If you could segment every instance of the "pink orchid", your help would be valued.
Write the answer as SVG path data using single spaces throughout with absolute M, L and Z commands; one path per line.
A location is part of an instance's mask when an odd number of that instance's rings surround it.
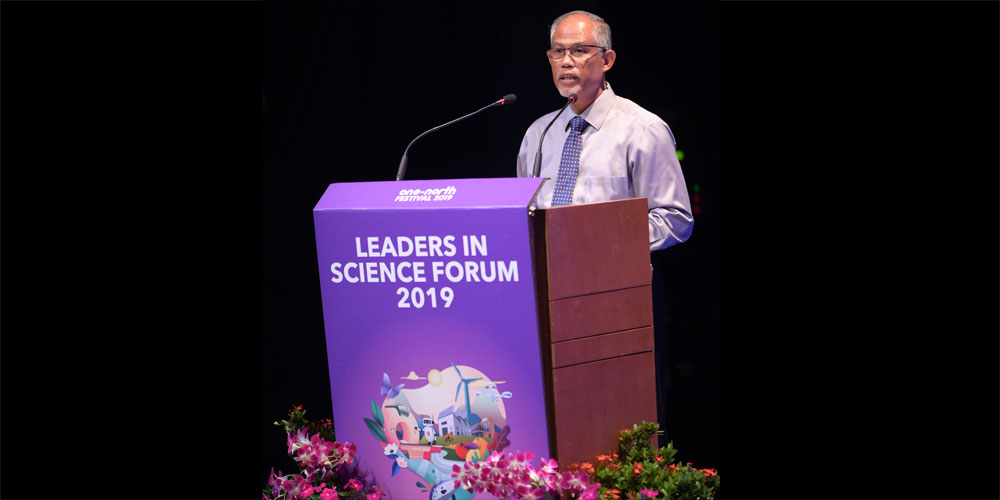
M 456 487 L 472 488 L 472 478 L 474 475 L 474 471 L 471 471 L 468 463 L 464 464 L 464 468 L 457 465 L 453 465 L 451 477 L 455 478 L 456 483 Z
M 456 488 L 462 488 L 474 493 L 486 492 L 500 499 L 506 500 L 510 499 L 539 500 L 553 496 L 561 496 L 569 494 L 589 500 L 597 500 L 600 487 L 589 484 L 590 477 L 587 472 L 559 472 L 557 462 L 553 459 L 542 459 L 540 468 L 536 469 L 530 462 L 535 456 L 529 452 L 517 452 L 504 456 L 498 453 L 491 456 L 484 461 L 453 466 L 450 476 L 455 479 Z M 548 495 L 551 491 L 556 495 Z
M 356 447 L 353 443 L 347 442 L 342 444 L 338 442 L 334 442 L 330 451 L 333 455 L 330 460 L 334 465 L 349 464 L 353 462 L 354 456 L 356 451 Z
M 307 498 L 309 495 L 302 496 L 302 493 L 307 489 L 309 489 L 309 494 L 312 494 L 312 488 L 303 476 L 297 475 L 291 475 L 289 479 L 285 480 L 280 478 L 278 480 L 282 481 L 281 488 L 283 490 L 285 497 L 289 499 L 300 498 Z
M 544 491 L 539 488 L 534 488 L 526 487 L 522 486 L 517 489 L 517 493 L 521 500 L 540 500 L 544 498 Z
M 594 483 L 589 486 L 585 492 L 580 498 L 579 500 L 598 500 L 598 494 L 601 486 L 600 483 Z
M 304 446 L 309 445 L 311 440 L 308 436 L 307 430 L 303 428 L 298 430 L 294 435 L 288 434 L 287 440 L 288 448 L 288 454 L 291 455 L 300 448 Z
M 581 494 L 585 492 L 589 485 L 590 478 L 588 473 L 582 471 L 574 473 L 566 471 L 563 474 L 561 478 L 560 485 L 563 490 L 567 490 L 572 492 L 575 494 Z
M 280 469 L 277 475 L 276 475 L 272 466 L 268 480 L 268 484 L 272 489 L 272 496 L 277 497 L 280 490 L 281 490 L 283 481 L 280 476 L 282 475 Z
M 521 463 L 522 464 L 526 464 L 530 462 L 530 461 L 534 459 L 534 454 L 530 452 L 520 452 L 515 455 L 511 454 L 511 462 Z
M 366 496 L 366 500 L 380 500 L 385 494 L 379 490 L 378 486 L 372 486 L 372 492 Z
M 347 488 L 353 489 L 355 491 L 360 491 L 363 487 L 361 483 L 355 478 L 353 478 L 348 481 Z
M 659 491 L 645 489 L 641 489 L 640 492 L 641 494 L 646 496 L 647 498 L 651 499 L 655 497 L 659 494 Z
M 298 498 L 305 500 L 314 493 L 314 489 L 312 485 L 307 484 L 298 494 Z
M 332 500 L 338 498 L 337 492 L 335 487 L 333 488 L 324 488 L 320 496 L 322 500 Z

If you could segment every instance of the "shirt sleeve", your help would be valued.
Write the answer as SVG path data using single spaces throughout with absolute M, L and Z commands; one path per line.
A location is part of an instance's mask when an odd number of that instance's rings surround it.
M 526 131 L 521 143 L 520 146 L 516 161 L 516 173 L 517 177 L 528 177 L 527 154 L 527 147 L 528 131 Z
M 648 198 L 648 211 L 650 251 L 660 250 L 685 241 L 690 237 L 694 223 L 687 188 L 676 152 L 673 137 L 667 125 L 661 121 L 646 126 L 643 133 L 635 146 L 635 153 L 629 167 L 629 171 L 634 190 L 635 196 Z

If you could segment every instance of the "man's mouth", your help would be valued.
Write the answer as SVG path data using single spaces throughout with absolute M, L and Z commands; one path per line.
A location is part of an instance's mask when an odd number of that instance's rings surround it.
M 573 84 L 579 81 L 579 77 L 572 75 L 563 75 L 558 78 L 558 79 L 560 83 Z

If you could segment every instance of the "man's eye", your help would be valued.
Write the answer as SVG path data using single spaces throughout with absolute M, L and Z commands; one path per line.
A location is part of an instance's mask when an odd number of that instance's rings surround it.
M 572 54 L 575 56 L 586 55 L 588 51 L 587 52 L 587 48 L 583 47 L 572 48 Z

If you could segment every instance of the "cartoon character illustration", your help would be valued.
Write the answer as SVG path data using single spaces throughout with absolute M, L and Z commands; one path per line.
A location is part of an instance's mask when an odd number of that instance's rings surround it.
M 464 443 L 466 448 L 469 450 L 465 458 L 465 462 L 478 462 L 488 457 L 490 453 L 486 440 L 482 438 L 475 438 L 472 443 Z
M 511 445 L 507 437 L 510 432 L 510 427 L 505 425 L 500 432 L 494 432 L 492 438 L 492 443 L 489 444 L 489 448 L 493 451 L 497 452 L 501 452 L 505 447 Z
M 403 388 L 405 385 L 405 383 L 392 387 L 388 374 L 384 372 L 383 376 L 382 385 L 380 391 L 381 395 L 384 396 L 388 393 L 389 398 L 395 398 Z
M 478 445 L 473 443 L 461 442 L 455 445 L 454 449 L 458 457 L 464 462 L 467 457 L 469 452 L 474 449 L 478 448 Z
M 432 425 L 428 425 L 423 428 L 423 433 L 424 437 L 429 444 L 435 444 L 436 437 L 436 431 Z
M 455 480 L 448 480 L 432 485 L 430 495 L 430 500 L 443 500 L 453 498 L 455 497 Z
M 502 398 L 511 398 L 513 394 L 509 391 L 507 391 L 500 393 L 497 388 L 497 384 L 506 383 L 503 381 L 499 381 L 495 382 L 487 382 L 485 385 L 483 390 L 481 390 L 476 393 L 477 397 L 487 398 L 494 402 L 498 401 Z
M 450 500 L 456 498 L 455 484 L 455 480 L 446 480 L 431 485 L 429 494 L 430 500 Z M 418 481 L 417 486 L 421 488 L 424 493 L 428 493 L 427 487 Z
M 410 470 L 431 484 L 429 499 L 434 500 L 470 500 L 474 497 L 474 493 L 465 489 L 455 487 L 454 480 L 450 477 L 451 469 L 443 470 L 445 466 L 452 467 L 441 458 L 442 451 L 430 460 L 418 459 L 412 459 L 401 456 L 396 457 L 396 465 L 401 468 Z
M 391 477 L 395 478 L 401 470 L 408 470 L 427 483 L 417 481 L 417 486 L 429 495 L 429 500 L 473 500 L 474 492 L 456 486 L 451 474 L 453 467 L 484 460 L 510 445 L 505 401 L 511 397 L 511 393 L 497 391 L 497 385 L 505 382 L 492 380 L 483 372 L 467 365 L 459 365 L 449 359 L 450 366 L 442 370 L 432 369 L 423 377 L 418 377 L 413 370 L 402 380 L 427 380 L 425 386 L 407 388 L 403 382 L 394 387 L 388 374 L 384 372 L 380 386 L 381 404 L 371 400 L 371 418 L 364 419 L 369 431 L 380 443 L 387 458 L 391 460 Z
M 404 405 L 386 405 L 385 408 L 395 409 L 400 415 L 405 417 L 409 416 L 409 408 Z

